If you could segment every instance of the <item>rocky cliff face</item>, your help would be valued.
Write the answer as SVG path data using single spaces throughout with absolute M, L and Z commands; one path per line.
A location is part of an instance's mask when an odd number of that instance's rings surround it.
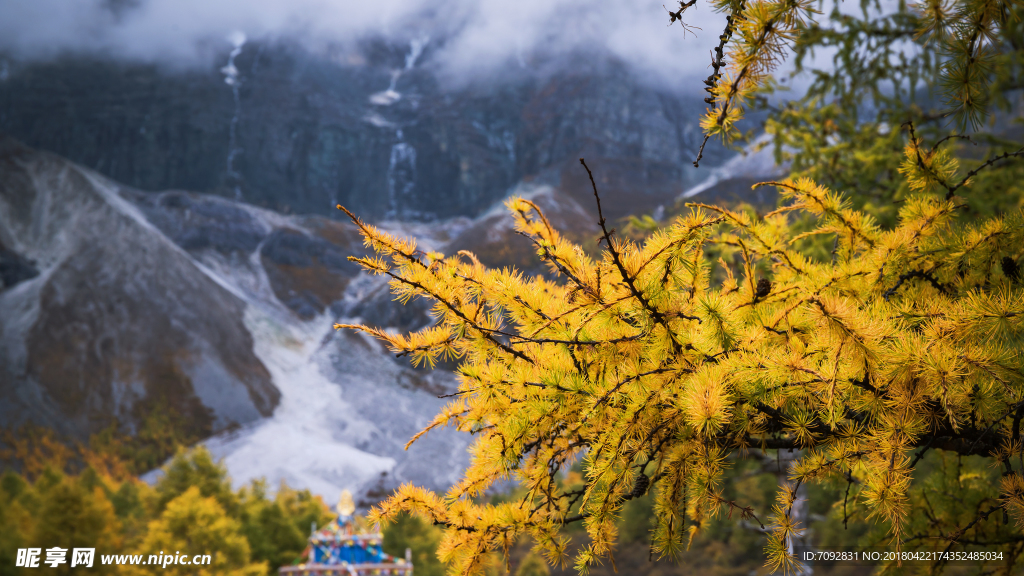
M 466 462 L 467 437 L 452 430 L 434 431 L 406 452 L 403 444 L 432 419 L 456 384 L 452 372 L 415 370 L 364 335 L 334 331 L 331 324 L 340 319 L 407 331 L 427 325 L 429 302 L 395 303 L 383 278 L 364 275 L 346 257 L 365 253 L 354 225 L 317 216 L 288 216 L 216 196 L 176 191 L 149 193 L 128 188 L 50 153 L 35 151 L 9 138 L 0 140 L 0 423 L 8 428 L 29 420 L 83 438 L 113 423 L 132 433 L 151 413 L 171 410 L 183 417 L 227 465 L 236 483 L 259 477 L 310 488 L 329 497 L 346 487 L 369 499 L 407 480 L 442 490 L 455 481 Z M 485 262 L 540 270 L 528 241 L 514 233 L 509 215 L 497 204 L 475 219 L 460 217 L 427 224 L 392 222 L 384 225 L 394 233 L 418 237 L 425 250 L 475 250 Z M 553 224 L 572 236 L 590 236 L 596 217 L 567 194 L 541 184 L 517 190 L 542 207 Z
M 406 480 L 443 490 L 456 481 L 467 460 L 468 437 L 451 430 L 434 431 L 405 452 L 404 443 L 432 419 L 456 384 L 452 372 L 415 370 L 364 335 L 332 330 L 334 321 L 359 322 L 406 332 L 429 324 L 429 302 L 417 299 L 406 305 L 395 302 L 384 279 L 363 274 L 346 257 L 365 253 L 354 225 L 316 215 L 285 215 L 222 197 L 181 191 L 143 192 L 120 184 L 55 155 L 30 149 L 8 137 L 0 140 L 0 426 L 11 427 L 29 420 L 83 438 L 113 423 L 132 433 L 152 414 L 174 411 L 225 461 L 236 483 L 259 477 L 309 488 L 331 498 L 346 487 L 369 501 Z M 474 218 L 462 216 L 426 223 L 390 221 L 382 225 L 391 232 L 418 238 L 421 248 L 449 253 L 469 249 L 490 266 L 513 266 L 528 272 L 544 272 L 529 241 L 514 232 L 511 218 L 497 202 Z M 530 198 L 565 236 L 594 248 L 597 219 L 589 201 L 577 201 L 578 189 L 536 183 L 519 185 L 513 193 Z
M 686 95 L 651 89 L 614 61 L 576 62 L 555 68 L 513 70 L 504 79 L 452 88 L 439 81 L 431 71 L 432 44 L 419 42 L 399 46 L 376 42 L 351 53 L 314 54 L 283 44 L 245 44 L 235 58 L 204 70 L 172 71 L 148 65 L 84 58 L 29 64 L 14 63 L 0 86 L 0 129 L 35 147 L 53 151 L 134 188 L 146 190 L 185 189 L 222 195 L 281 211 L 334 216 L 333 206 L 339 202 L 371 219 L 426 220 L 481 213 L 521 181 L 539 181 L 588 195 L 577 161 L 582 154 L 602 169 L 608 206 L 614 214 L 651 210 L 678 195 L 703 176 L 690 165 L 699 137 L 700 94 Z
M 173 411 L 188 420 L 196 433 L 205 434 L 270 415 L 280 398 L 268 372 L 254 354 L 252 337 L 242 322 L 246 303 L 202 271 L 187 253 L 154 228 L 136 207 L 117 194 L 119 186 L 103 177 L 50 154 L 33 151 L 8 138 L 0 140 L 0 243 L 3 255 L 3 282 L 0 294 L 0 397 L 0 420 L 11 426 L 29 418 L 65 433 L 82 436 L 118 420 L 131 432 L 151 410 Z
M 244 44 L 238 54 L 208 70 L 169 71 L 146 65 L 82 58 L 13 65 L 0 80 L 0 129 L 50 153 L 33 150 L 9 138 L 0 138 L 0 427 L 33 421 L 82 438 L 113 423 L 131 433 L 152 414 L 172 410 L 225 461 L 237 483 L 261 476 L 308 488 L 332 498 L 344 487 L 367 497 L 405 480 L 441 489 L 453 483 L 465 464 L 468 438 L 448 429 L 432 433 L 405 452 L 405 441 L 428 423 L 456 382 L 451 372 L 414 370 L 362 335 L 334 332 L 331 324 L 340 318 L 400 330 L 415 330 L 429 323 L 428 302 L 397 305 L 382 279 L 365 276 L 345 258 L 364 251 L 354 227 L 337 219 L 337 202 L 395 232 L 416 236 L 424 247 L 448 253 L 468 248 L 490 265 L 542 271 L 529 241 L 515 234 L 500 202 L 511 192 L 531 197 L 560 231 L 592 248 L 596 239 L 592 191 L 577 158 L 585 155 L 595 174 L 607 215 L 613 218 L 669 205 L 689 189 L 714 193 L 746 171 L 730 164 L 703 183 L 690 163 L 699 139 L 700 97 L 666 93 L 647 87 L 613 62 L 513 72 L 499 82 L 446 87 L 430 72 L 431 45 L 416 42 L 404 47 L 371 42 L 355 53 L 315 55 L 286 45 Z

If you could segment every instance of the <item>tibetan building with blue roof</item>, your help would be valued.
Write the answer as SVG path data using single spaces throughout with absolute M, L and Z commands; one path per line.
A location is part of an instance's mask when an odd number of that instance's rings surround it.
M 339 516 L 321 528 L 313 530 L 302 558 L 294 565 L 280 568 L 280 576 L 338 576 L 391 575 L 411 576 L 413 572 L 409 550 L 406 551 L 406 558 L 396 558 L 382 551 L 382 534 L 360 531 L 355 522 L 354 513 L 355 509 L 350 493 L 344 490 L 337 508 Z

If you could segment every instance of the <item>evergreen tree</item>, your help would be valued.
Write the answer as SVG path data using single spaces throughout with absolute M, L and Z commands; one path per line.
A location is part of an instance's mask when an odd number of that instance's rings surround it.
M 134 542 L 141 538 L 144 532 L 147 519 L 147 513 L 144 503 L 147 494 L 151 492 L 151 487 L 140 481 L 133 479 L 123 481 L 108 497 L 123 528 L 123 534 L 127 541 Z
M 90 481 L 79 482 L 77 478 L 65 477 L 60 483 L 48 488 L 42 498 L 42 504 L 35 518 L 34 527 L 25 545 L 44 549 L 58 547 L 66 550 L 65 563 L 53 568 L 41 565 L 44 571 L 55 574 L 73 574 L 76 569 L 70 566 L 73 548 L 91 548 L 108 553 L 120 552 L 122 542 L 121 527 L 114 510 L 102 487 Z M 98 573 L 111 573 L 115 567 L 101 565 L 97 559 L 92 570 Z
M 290 564 L 306 547 L 306 534 L 311 524 L 297 525 L 282 506 L 279 499 L 275 501 L 269 500 L 266 495 L 266 484 L 264 480 L 256 480 L 249 486 L 240 491 L 242 531 L 251 546 L 253 561 L 266 561 L 268 565 L 277 567 Z M 288 489 L 282 486 L 282 491 Z
M 0 575 L 7 576 L 13 576 L 19 570 L 15 567 L 17 550 L 25 547 L 26 536 L 31 534 L 33 527 L 31 514 L 20 501 L 21 497 L 30 489 L 28 483 L 20 476 L 8 470 L 0 478 L 0 530 L 5 536 L 0 539 Z
M 259 479 L 235 492 L 231 489 L 224 466 L 214 462 L 207 451 L 201 447 L 190 452 L 182 452 L 168 464 L 164 475 L 154 488 L 134 478 L 119 480 L 110 476 L 108 471 L 124 469 L 125 461 L 110 459 L 100 471 L 88 465 L 76 475 L 62 473 L 54 465 L 68 465 L 68 458 L 34 459 L 37 476 L 33 483 L 11 470 L 0 476 L 0 575 L 20 573 L 14 562 L 19 548 L 56 546 L 68 549 L 68 561 L 74 547 L 96 548 L 97 557 L 92 570 L 103 573 L 119 570 L 112 565 L 99 565 L 99 556 L 121 553 L 160 554 L 150 546 L 179 546 L 174 551 L 190 555 L 216 552 L 210 546 L 226 545 L 224 559 L 202 569 L 206 573 L 276 573 L 278 566 L 291 564 L 304 550 L 310 523 L 325 524 L 331 517 L 324 503 L 307 490 L 295 490 L 282 483 L 273 499 L 268 498 L 265 481 Z M 55 569 L 60 573 L 71 569 L 67 563 Z M 183 497 L 194 490 L 200 497 Z M 175 570 L 192 571 L 179 564 Z M 146 569 L 126 568 L 130 573 Z M 187 527 L 193 520 L 197 523 L 194 528 Z M 175 502 L 176 511 L 169 511 Z
M 308 489 L 298 490 L 290 488 L 282 481 L 275 497 L 275 502 L 281 509 L 300 533 L 306 534 L 312 525 L 322 526 L 329 522 L 333 516 L 331 512 L 319 496 L 314 496 Z
M 203 497 L 214 497 L 222 508 L 230 514 L 237 515 L 240 507 L 238 496 L 232 490 L 226 469 L 222 463 L 215 462 L 205 447 L 201 445 L 191 450 L 180 449 L 175 457 L 162 469 L 163 474 L 155 486 L 156 498 L 154 503 L 157 512 L 162 511 L 167 504 L 193 487 L 197 487 Z
M 189 562 L 164 565 L 143 565 L 127 567 L 130 572 L 158 574 L 171 573 L 206 576 L 215 574 L 237 576 L 261 576 L 269 571 L 265 562 L 252 562 L 249 543 L 243 534 L 240 522 L 230 517 L 214 496 L 204 497 L 199 486 L 192 486 L 168 503 L 158 518 L 149 523 L 146 535 L 138 547 L 150 554 L 162 554 L 174 557 L 181 553 Z M 197 565 L 192 562 L 194 555 L 212 555 L 211 563 Z
M 295 490 L 282 483 L 273 500 L 268 498 L 265 480 L 259 479 L 237 491 L 233 491 L 224 464 L 215 461 L 204 446 L 200 446 L 189 451 L 181 451 L 163 468 L 164 474 L 156 484 L 150 503 L 152 514 L 160 514 L 173 501 L 192 490 L 197 490 L 202 497 L 214 499 L 227 518 L 234 523 L 246 542 L 246 554 L 254 566 L 263 566 L 268 573 L 283 565 L 290 565 L 305 549 L 307 535 L 311 524 L 324 525 L 330 518 L 329 511 L 322 501 L 307 490 Z

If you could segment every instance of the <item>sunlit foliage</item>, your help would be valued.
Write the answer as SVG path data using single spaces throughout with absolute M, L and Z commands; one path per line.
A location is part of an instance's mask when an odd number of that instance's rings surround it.
M 0 478 L 0 575 L 21 574 L 25 569 L 14 566 L 17 549 L 31 547 L 95 548 L 96 558 L 90 572 L 100 574 L 133 574 L 173 572 L 211 575 L 258 576 L 276 574 L 278 567 L 296 562 L 306 546 L 310 527 L 327 523 L 332 516 L 322 501 L 305 490 L 294 490 L 283 484 L 270 496 L 264 481 L 258 480 L 234 491 L 222 464 L 216 463 L 203 447 L 181 452 L 164 467 L 162 476 L 152 486 L 132 476 L 111 475 L 110 470 L 123 471 L 127 463 L 99 457 L 85 449 L 68 447 L 39 430 L 13 444 L 13 454 L 22 458 L 24 473 L 8 470 Z M 102 564 L 101 555 L 147 555 L 160 553 L 211 554 L 211 564 L 200 567 L 180 565 L 162 566 Z M 78 573 L 85 568 L 65 564 L 55 569 L 43 565 L 37 569 L 47 573 Z M 86 466 L 69 473 L 65 470 L 74 452 Z M 88 462 L 107 464 L 107 468 L 96 468 Z
M 793 64 L 782 71 L 782 81 L 802 75 L 811 82 L 804 93 L 776 108 L 769 106 L 768 132 L 774 136 L 778 155 L 817 181 L 830 185 L 854 176 L 880 178 L 896 183 L 889 170 L 893 140 L 901 138 L 896 127 L 913 121 L 932 138 L 975 131 L 986 148 L 974 153 L 1000 153 L 1005 145 L 1005 128 L 997 119 L 1005 119 L 1023 87 L 1021 72 L 1024 55 L 1024 7 L 1014 0 L 950 0 L 830 2 L 791 0 L 712 0 L 712 7 L 727 14 L 728 22 L 711 56 L 712 73 L 705 81 L 708 107 L 701 124 L 707 136 L 729 143 L 742 136 L 737 125 L 748 108 L 766 108 L 766 97 L 784 88 L 776 76 L 784 60 L 791 56 Z M 671 21 L 682 20 L 695 1 L 681 3 Z M 699 164 L 704 146 L 700 148 L 695 164 Z M 848 175 L 843 168 L 857 168 Z
M 406 484 L 370 516 L 383 522 L 409 511 L 447 528 L 438 553 L 454 574 L 484 573 L 490 551 L 505 551 L 524 535 L 552 564 L 566 560 L 565 524 L 582 522 L 590 541 L 574 558 L 581 573 L 613 553 L 624 503 L 652 493 L 654 524 L 650 542 L 655 554 L 676 558 L 708 522 L 725 515 L 767 527 L 765 550 L 768 568 L 791 572 L 796 566 L 788 545 L 804 527 L 792 513 L 802 484 L 846 485 L 842 509 L 862 512 L 850 522 L 877 525 L 892 550 L 950 549 L 972 529 L 970 543 L 1004 547 L 1009 572 L 1022 553 L 1024 490 L 1020 425 L 1024 412 L 1024 291 L 1018 262 L 1024 254 L 1024 215 L 1019 211 L 970 223 L 960 217 L 965 199 L 941 183 L 961 184 L 955 192 L 969 194 L 971 181 L 961 173 L 955 156 L 924 155 L 914 145 L 905 149 L 903 178 L 914 192 L 901 206 L 895 225 L 882 226 L 869 214 L 852 208 L 843 195 L 803 177 L 768 183 L 782 195 L 782 207 L 762 216 L 693 203 L 690 212 L 639 244 L 617 238 L 600 217 L 603 249 L 597 258 L 559 236 L 533 202 L 515 197 L 507 202 L 518 232 L 530 238 L 550 273 L 529 278 L 511 269 L 487 269 L 468 251 L 447 255 L 419 252 L 413 240 L 396 238 L 351 216 L 377 255 L 353 259 L 371 273 L 389 276 L 397 299 L 423 297 L 434 301 L 435 326 L 403 336 L 364 326 L 338 325 L 368 332 L 414 363 L 431 365 L 441 358 L 459 358 L 459 391 L 428 428 L 449 425 L 476 436 L 464 479 L 442 495 Z M 919 461 L 930 449 L 987 462 L 998 482 L 965 482 L 961 498 L 978 506 L 936 519 L 924 511 L 912 486 Z M 722 477 L 732 458 L 780 450 L 798 452 L 772 508 L 759 509 L 723 496 Z M 488 504 L 480 498 L 490 487 L 512 479 L 523 489 L 511 500 Z M 709 249 L 739 263 L 737 270 L 718 262 L 725 281 L 713 282 Z M 586 474 L 580 486 L 560 482 L 560 473 L 581 460 Z M 803 249 L 806 238 L 831 239 L 831 255 Z M 810 231 L 796 231 L 792 222 L 814 221 Z M 928 473 L 942 478 L 953 472 L 931 465 Z

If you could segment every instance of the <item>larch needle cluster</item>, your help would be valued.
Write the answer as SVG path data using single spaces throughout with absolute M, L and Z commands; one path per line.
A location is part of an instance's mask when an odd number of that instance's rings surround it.
M 816 48 L 835 48 L 834 70 L 818 73 L 805 98 L 772 111 L 765 125 L 792 177 L 762 184 L 779 190 L 780 206 L 768 214 L 692 203 L 674 222 L 638 243 L 616 234 L 603 217 L 594 176 L 600 250 L 590 254 L 558 233 L 533 202 L 519 197 L 506 202 L 517 231 L 529 239 L 549 271 L 536 275 L 486 267 L 468 250 L 448 255 L 418 251 L 415 241 L 393 237 L 346 212 L 361 229 L 374 255 L 354 259 L 371 273 L 389 276 L 398 299 L 431 299 L 435 325 L 405 336 L 366 326 L 338 326 L 368 332 L 419 365 L 458 359 L 459 390 L 429 427 L 452 426 L 475 437 L 465 478 L 443 495 L 406 485 L 372 513 L 382 523 L 411 511 L 446 529 L 439 553 L 453 574 L 479 574 L 491 552 L 506 550 L 525 535 L 552 564 L 570 557 L 566 524 L 582 522 L 588 541 L 570 554 L 581 573 L 613 555 L 622 507 L 633 498 L 654 499 L 650 546 L 655 555 L 676 558 L 712 519 L 734 514 L 764 529 L 767 567 L 784 572 L 799 570 L 792 544 L 807 527 L 794 511 L 802 485 L 834 483 L 846 488 L 835 508 L 879 527 L 890 550 L 949 550 L 958 545 L 1000 546 L 1007 556 L 990 569 L 1013 573 L 1024 555 L 1024 272 L 1024 218 L 1020 206 L 1020 149 L 992 135 L 981 153 L 965 154 L 957 146 L 978 142 L 945 126 L 978 127 L 986 119 L 1013 117 L 1012 93 L 1024 87 L 1021 2 L 993 0 L 930 0 L 894 8 L 863 1 L 860 19 L 836 8 L 825 26 L 814 19 L 821 4 L 802 0 L 713 0 L 729 17 L 711 59 L 704 138 L 736 139 L 744 107 L 777 87 L 770 75 L 790 49 L 799 64 Z M 794 460 L 772 506 L 756 508 L 723 490 L 724 474 L 740 458 L 785 452 Z M 482 494 L 511 480 L 522 488 L 510 501 L 489 504 Z M 937 453 L 955 456 L 955 465 L 929 464 L 927 479 L 916 473 Z M 574 464 L 583 470 L 583 482 L 567 483 L 562 474 Z M 990 474 L 965 470 L 978 460 L 988 464 Z M 694 0 L 669 15 L 679 21 Z M 991 210 L 978 197 L 1004 202 Z
M 529 237 L 552 274 L 527 277 L 513 270 L 486 269 L 469 251 L 451 255 L 418 252 L 414 241 L 396 238 L 354 218 L 378 256 L 355 259 L 371 273 L 388 275 L 399 298 L 432 298 L 436 325 L 406 336 L 360 326 L 418 364 L 458 357 L 459 393 L 430 426 L 452 426 L 476 436 L 465 478 L 443 496 L 405 485 L 375 513 L 378 521 L 411 510 L 448 529 L 440 552 L 458 574 L 475 573 L 488 553 L 528 533 L 552 562 L 561 560 L 567 544 L 560 531 L 567 522 L 583 521 L 591 541 L 575 560 L 581 571 L 613 550 L 618 512 L 627 500 L 653 493 L 657 523 L 652 545 L 657 553 L 674 557 L 707 520 L 735 508 L 745 517 L 756 513 L 746 505 L 722 497 L 719 484 L 730 454 L 766 450 L 803 450 L 773 508 L 758 520 L 770 527 L 766 551 L 771 567 L 792 567 L 788 539 L 800 528 L 790 515 L 798 485 L 838 475 L 857 483 L 857 496 L 887 527 L 896 548 L 908 535 L 915 450 L 938 449 L 988 458 L 1004 472 L 991 503 L 1024 528 L 1024 475 L 1011 464 L 1022 457 L 1020 427 L 1024 411 L 1024 295 L 1015 263 L 1024 249 L 1024 224 L 1021 213 L 968 226 L 957 223 L 958 199 L 925 194 L 903 204 L 897 227 L 881 230 L 868 215 L 850 209 L 842 196 L 805 179 L 771 182 L 788 202 L 764 217 L 703 205 L 639 245 L 617 239 L 602 220 L 604 248 L 597 260 L 560 236 L 531 201 L 515 198 L 507 201 L 518 231 Z M 739 255 L 743 274 L 713 286 L 704 250 L 712 243 Z M 835 261 L 817 262 L 793 247 L 809 233 L 836 237 Z M 520 482 L 527 492 L 516 500 L 491 506 L 473 499 L 509 478 Z M 585 462 L 586 484 L 572 489 L 559 481 L 559 473 L 581 458 Z M 815 215 L 820 225 L 812 232 L 793 233 L 790 216 L 801 212 Z M 771 275 L 756 276 L 765 263 Z

